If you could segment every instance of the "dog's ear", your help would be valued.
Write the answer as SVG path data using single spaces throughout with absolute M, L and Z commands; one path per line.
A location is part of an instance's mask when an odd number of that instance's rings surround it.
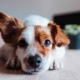
M 66 35 L 64 34 L 60 28 L 60 26 L 52 22 L 51 21 L 48 25 L 49 28 L 51 32 L 51 35 L 55 43 L 58 47 L 63 46 L 67 46 L 70 42 L 70 41 Z
M 14 20 L 12 19 L 14 18 L 10 19 L 12 18 L 7 15 L 1 12 L 0 13 L 0 30 L 2 34 L 7 36 L 8 35 L 12 32 L 13 29 L 16 29 Z
M 24 26 L 22 22 L 15 18 L 7 15 L 1 12 L 0 13 L 0 30 L 3 40 L 7 43 L 12 43 L 13 40 L 15 41 L 17 37 L 21 34 L 20 33 L 24 28 Z M 15 39 L 15 40 L 14 40 L 14 39 Z

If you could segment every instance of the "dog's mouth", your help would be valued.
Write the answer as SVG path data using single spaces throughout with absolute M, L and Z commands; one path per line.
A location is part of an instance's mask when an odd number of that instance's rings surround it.
M 37 74 L 40 72 L 36 70 L 34 70 L 30 72 L 26 72 L 22 70 L 22 74 L 26 74 L 30 75 Z

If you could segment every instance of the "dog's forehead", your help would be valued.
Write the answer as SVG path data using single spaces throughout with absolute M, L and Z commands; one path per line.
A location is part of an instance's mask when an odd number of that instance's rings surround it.
M 35 26 L 35 37 L 38 33 L 39 34 L 38 37 L 44 37 L 47 36 L 45 37 L 50 36 L 51 32 L 50 34 L 50 29 L 46 26 Z
M 37 36 L 35 35 L 39 34 L 37 33 L 42 34 L 37 37 L 50 35 L 50 32 L 48 28 L 43 26 L 37 26 L 39 25 L 35 26 L 30 26 L 26 27 L 24 31 L 22 33 L 21 38 L 24 38 L 28 43 L 29 44 L 33 44 L 35 40 L 35 39 Z
M 35 33 L 34 26 L 29 26 L 27 27 L 26 27 L 22 33 L 21 38 L 23 38 L 29 43 L 27 44 L 32 44 L 33 43 L 35 34 L 33 33 Z

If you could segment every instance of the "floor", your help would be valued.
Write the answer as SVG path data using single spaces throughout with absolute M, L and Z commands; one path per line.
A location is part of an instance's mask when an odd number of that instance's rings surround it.
M 0 61 L 0 80 L 80 80 L 80 50 L 67 50 L 66 57 L 65 55 L 64 65 L 65 65 L 64 69 L 59 70 L 47 71 L 41 74 L 37 75 L 28 75 L 22 74 L 21 70 L 10 70 L 5 68 L 4 63 L 3 61 Z

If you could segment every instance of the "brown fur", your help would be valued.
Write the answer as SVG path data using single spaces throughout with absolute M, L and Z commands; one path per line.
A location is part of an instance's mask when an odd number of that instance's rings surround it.
M 70 42 L 70 41 L 66 35 L 64 34 L 60 28 L 60 26 L 52 22 L 48 24 L 49 28 L 51 32 L 51 34 L 53 38 L 53 39 L 55 42 L 55 43 L 58 47 L 63 46 L 67 46 Z
M 25 65 L 27 61 L 27 57 L 26 56 L 23 60 L 23 62 Z
M 56 46 L 60 47 L 61 46 L 67 46 L 70 42 L 70 41 L 67 36 L 63 33 L 59 26 L 59 25 L 56 24 L 52 22 L 47 25 L 49 26 L 45 28 L 40 26 L 35 26 L 35 42 L 37 43 L 35 43 L 37 47 L 39 52 L 40 52 L 44 55 L 46 55 L 46 53 L 49 53 L 47 52 L 51 50 L 47 47 L 45 47 L 42 45 L 44 41 L 46 38 L 50 40 L 52 43 L 52 49 L 56 48 L 54 47 Z M 48 32 L 46 31 L 50 31 Z M 50 34 L 48 33 L 50 32 Z M 49 30 L 47 30 L 47 29 L 48 29 Z
M 22 22 L 15 18 L 4 14 L 5 13 L 0 12 L 0 29 L 2 37 L 5 43 L 9 43 L 13 46 L 15 46 L 19 37 L 21 34 L 21 33 L 25 28 Z
M 35 26 L 35 41 L 36 47 L 37 47 L 39 52 L 43 54 L 44 56 L 48 54 L 47 53 L 51 50 L 47 47 L 43 46 L 43 44 L 45 40 L 45 39 L 49 39 L 53 44 L 53 41 L 51 35 L 48 33 L 46 31 L 47 28 L 45 28 L 45 32 L 43 28 L 44 27 L 39 26 Z
M 38 51 L 44 55 L 44 56 L 50 51 L 52 51 L 47 47 L 43 46 L 43 42 L 44 44 L 45 39 L 49 39 L 51 41 L 52 45 L 52 49 L 56 48 L 54 47 L 56 46 L 60 47 L 61 46 L 65 46 L 69 44 L 70 42 L 68 38 L 65 34 L 62 33 L 62 31 L 58 25 L 52 22 L 48 24 L 48 27 L 35 26 L 35 39 L 34 46 L 37 47 Z M 25 28 L 25 27 L 22 22 L 15 18 L 4 14 L 5 13 L 0 13 L 0 29 L 2 37 L 5 42 L 6 43 L 11 44 L 15 49 L 17 46 L 18 39 L 22 32 Z
M 64 34 L 63 35 L 62 31 L 59 26 L 54 23 L 49 23 L 47 27 L 37 26 L 33 27 L 35 28 L 35 35 L 34 33 L 35 37 L 35 40 L 33 44 L 32 43 L 32 47 L 34 47 L 35 51 L 36 49 L 38 50 L 36 51 L 35 52 L 35 54 L 39 54 L 39 53 L 43 55 L 42 58 L 49 56 L 49 54 L 53 54 L 54 56 L 54 54 L 50 52 L 54 49 L 55 49 L 55 46 L 61 47 L 59 46 L 64 46 L 68 45 L 70 41 L 69 41 L 68 37 Z M 15 50 L 11 51 L 15 54 L 18 47 L 18 43 L 19 44 L 18 40 L 21 35 L 21 34 L 26 27 L 24 26 L 22 22 L 15 18 L 10 16 L 6 15 L 5 14 L 0 12 L 0 31 L 3 39 L 5 43 L 6 43 L 14 47 L 13 49 Z M 16 62 L 18 62 L 18 64 L 18 65 L 16 64 L 19 68 L 20 64 L 19 62 L 17 59 L 18 55 L 17 57 L 15 57 L 16 55 L 13 56 L 13 54 L 12 54 L 13 58 L 13 60 L 11 56 L 11 60 L 10 58 L 7 65 L 8 68 L 9 66 L 13 68 L 14 64 L 15 65 L 15 60 L 17 60 Z M 44 43 L 45 39 L 49 39 L 52 44 L 52 45 L 49 46 L 45 46 Z M 24 63 L 27 68 L 27 64 L 26 64 L 28 57 L 27 59 L 27 55 L 23 60 Z M 28 44 L 26 44 L 26 47 L 19 47 L 20 48 L 24 50 L 24 51 L 27 50 Z M 14 59 L 14 63 L 13 61 Z M 13 62 L 13 66 L 12 64 Z

